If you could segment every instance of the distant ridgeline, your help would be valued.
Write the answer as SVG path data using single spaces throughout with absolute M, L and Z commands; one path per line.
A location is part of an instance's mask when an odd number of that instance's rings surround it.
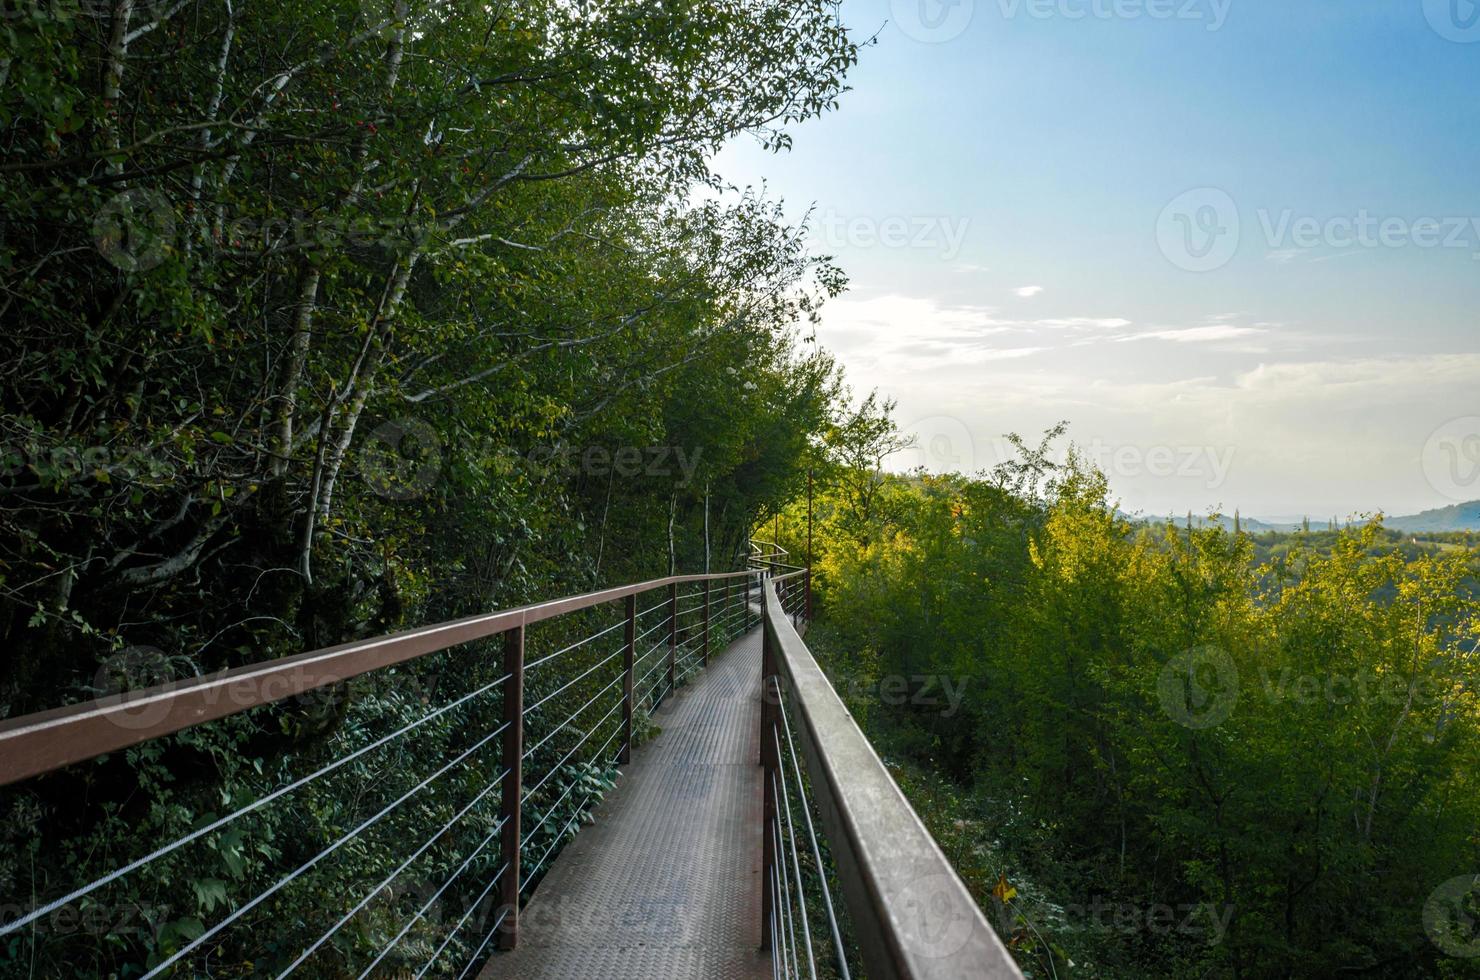
M 1480 530 L 1480 501 L 1472 501 L 1407 516 L 1383 516 L 1382 525 L 1389 530 L 1410 533 L 1460 533 Z M 1291 533 L 1303 530 L 1328 530 L 1334 527 L 1346 527 L 1366 523 L 1362 518 L 1310 518 L 1308 528 L 1303 522 L 1272 522 L 1237 516 L 1211 515 L 1191 517 L 1192 526 L 1199 528 L 1218 526 L 1231 531 L 1237 526 L 1247 533 Z M 1146 523 L 1161 523 L 1161 519 L 1153 519 L 1131 514 L 1121 514 L 1128 520 Z M 1186 519 L 1166 518 L 1167 523 L 1184 524 Z

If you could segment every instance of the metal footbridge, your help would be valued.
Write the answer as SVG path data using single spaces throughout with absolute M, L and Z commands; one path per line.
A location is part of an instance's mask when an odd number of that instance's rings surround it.
M 124 693 L 0 723 L 0 781 L 9 797 L 86 783 L 90 770 L 144 748 L 186 756 L 191 734 L 219 724 L 264 727 L 317 698 L 343 710 L 344 723 L 314 751 L 261 774 L 261 793 L 208 812 L 173 840 L 142 840 L 90 880 L 56 881 L 49 893 L 10 897 L 0 941 L 50 960 L 64 953 L 83 976 L 99 942 L 140 950 L 136 976 L 210 976 L 573 978 L 1018 978 L 1012 959 L 840 700 L 803 640 L 811 612 L 811 574 L 773 545 L 757 544 L 742 571 L 670 577 L 458 620 Z M 203 854 L 257 845 L 212 911 L 169 942 L 59 928 L 62 917 L 95 907 L 153 906 Z M 333 806 L 335 832 L 267 846 L 266 816 L 276 811 Z

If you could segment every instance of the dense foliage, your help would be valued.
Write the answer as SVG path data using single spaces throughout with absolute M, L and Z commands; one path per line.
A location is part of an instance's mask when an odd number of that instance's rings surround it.
M 568 2 L 133 0 L 58 2 L 11 4 L 0 19 L 0 357 L 0 637 L 0 715 L 8 716 L 476 611 L 681 570 L 728 567 L 755 521 L 801 486 L 803 449 L 828 418 L 839 384 L 833 364 L 798 328 L 843 282 L 769 202 L 725 187 L 706 162 L 723 142 L 743 133 L 784 149 L 787 125 L 833 107 L 856 53 L 831 0 L 715 0 Z M 462 650 L 346 689 L 250 713 L 12 789 L 1 798 L 0 886 L 9 918 L 497 678 L 496 650 Z M 173 952 L 464 749 L 498 720 L 497 696 L 469 704 L 233 827 L 147 866 L 44 927 L 0 939 L 0 953 L 45 974 L 132 972 Z M 200 952 L 245 974 L 279 968 L 394 865 L 405 842 L 445 824 L 493 774 L 491 762 L 467 769 L 257 907 Z M 324 975 L 365 962 L 406 920 L 409 895 L 382 911 L 379 898 L 320 954 Z M 487 831 L 487 806 L 468 816 L 468 841 L 443 841 L 408 878 L 439 882 Z M 573 784 L 597 793 L 608 775 L 595 760 L 550 782 L 552 800 Z M 576 684 L 546 709 L 556 720 L 593 690 Z M 546 650 L 595 623 L 576 623 L 530 638 Z M 421 925 L 397 947 L 426 960 Z M 77 929 L 74 917 L 91 907 L 106 928 Z
M 1480 690 L 1480 554 L 1455 543 L 1415 549 L 1377 525 L 1286 538 L 1262 564 L 1250 536 L 1223 529 L 1136 525 L 1120 517 L 1102 476 L 1073 459 L 1020 443 L 1021 460 L 982 477 L 891 476 L 869 466 L 830 472 L 816 503 L 815 546 L 822 622 L 808 639 L 1029 972 L 1036 976 L 1476 976 L 1474 875 L 1480 866 Z M 797 501 L 781 520 L 783 545 L 805 552 L 805 503 Z M 884 446 L 893 437 L 889 425 L 874 426 L 863 442 Z M 871 484 L 867 515 L 858 508 L 862 483 Z

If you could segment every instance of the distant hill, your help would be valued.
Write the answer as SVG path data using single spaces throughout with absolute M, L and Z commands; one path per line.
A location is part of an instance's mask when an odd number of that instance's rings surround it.
M 1384 518 L 1384 525 L 1392 530 L 1410 533 L 1430 533 L 1480 531 L 1480 500 L 1424 512 L 1416 515 Z M 1252 518 L 1239 518 L 1241 526 L 1246 533 L 1263 533 L 1270 532 L 1289 533 L 1301 530 L 1303 522 L 1273 522 Z M 1218 526 L 1231 531 L 1235 523 L 1234 516 L 1221 516 L 1216 517 L 1194 516 L 1191 521 L 1195 527 Z M 1121 513 L 1127 519 L 1148 523 L 1159 523 L 1164 519 L 1183 527 L 1187 519 L 1174 517 L 1163 519 Z M 1311 517 L 1310 524 L 1311 530 L 1323 530 L 1328 527 L 1330 518 Z M 1347 520 L 1341 519 L 1343 526 Z
M 1272 523 L 1250 518 L 1238 518 L 1242 530 L 1248 533 L 1281 532 L 1292 532 L 1301 529 L 1300 523 Z M 1134 523 L 1156 524 L 1171 523 L 1181 527 L 1186 525 L 1186 517 L 1170 517 L 1160 518 L 1128 513 L 1121 510 L 1117 515 Z M 1192 526 L 1199 528 L 1218 526 L 1230 531 L 1234 529 L 1235 517 L 1231 516 L 1210 517 L 1206 516 L 1192 516 Z M 1312 526 L 1317 526 L 1317 522 L 1313 521 Z
M 1257 519 L 1239 517 L 1238 521 L 1242 530 L 1248 533 L 1281 532 L 1293 532 L 1301 529 L 1301 523 L 1268 522 Z M 1142 514 L 1135 514 L 1123 511 L 1117 511 L 1118 516 L 1133 523 L 1154 524 L 1170 523 L 1180 527 L 1186 527 L 1187 518 L 1174 516 L 1164 517 L 1154 517 Z M 1191 520 L 1194 527 L 1201 528 L 1216 526 L 1232 531 L 1235 525 L 1235 516 L 1222 516 L 1214 517 L 1193 515 Z M 1312 520 L 1312 527 L 1324 527 L 1325 523 Z
M 1273 523 L 1254 518 L 1240 518 L 1240 523 L 1243 530 L 1248 533 L 1283 532 L 1293 532 L 1301 529 L 1302 524 L 1297 522 L 1287 523 Z M 1221 517 L 1215 522 L 1228 530 L 1232 530 L 1235 522 L 1234 517 Z M 1205 519 L 1200 526 L 1206 526 L 1213 522 Z M 1313 521 L 1313 526 L 1317 523 Z
M 1408 532 L 1431 532 L 1480 531 L 1480 500 L 1427 511 L 1416 515 L 1386 519 L 1385 525 L 1393 529 Z

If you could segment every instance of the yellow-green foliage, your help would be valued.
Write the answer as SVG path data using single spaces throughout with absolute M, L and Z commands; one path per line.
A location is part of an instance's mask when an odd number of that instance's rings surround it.
M 1313 540 L 1294 534 L 1279 560 L 1259 565 L 1251 538 L 1222 530 L 1138 526 L 1118 515 L 1103 477 L 1072 457 L 1033 494 L 1002 471 L 979 478 L 884 476 L 878 494 L 888 505 L 864 536 L 837 518 L 844 505 L 831 479 L 816 500 L 815 546 L 825 628 L 815 634 L 827 666 L 885 752 L 956 787 L 921 791 L 921 801 L 947 801 L 960 828 L 974 828 L 991 859 L 970 869 L 980 897 L 1004 874 L 1023 887 L 1004 926 L 1027 969 L 1040 975 L 1311 976 L 1374 970 L 1398 975 L 1469 975 L 1454 936 L 1435 925 L 1431 896 L 1443 882 L 1480 871 L 1480 709 L 1477 705 L 1480 553 L 1464 548 L 1405 554 L 1376 523 Z M 1118 927 L 1089 912 L 1098 898 L 1121 913 L 1202 908 L 1227 917 L 1227 925 L 1156 929 L 1130 913 Z M 804 502 L 784 514 L 783 545 L 805 549 Z M 963 692 L 954 711 L 937 695 L 942 682 Z M 905 678 L 910 697 L 890 696 L 889 679 Z

